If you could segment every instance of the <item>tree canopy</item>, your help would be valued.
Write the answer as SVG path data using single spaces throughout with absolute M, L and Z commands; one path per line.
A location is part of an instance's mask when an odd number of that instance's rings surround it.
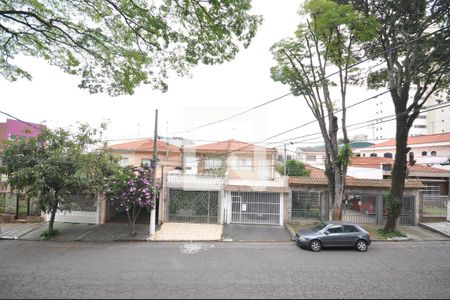
M 361 57 L 361 44 L 373 39 L 378 25 L 376 19 L 372 17 L 367 17 L 355 10 L 351 4 L 344 4 L 329 0 L 312 0 L 306 1 L 300 13 L 304 18 L 295 33 L 295 37 L 282 40 L 272 46 L 271 50 L 277 64 L 271 68 L 271 74 L 274 81 L 278 81 L 289 86 L 293 94 L 304 99 L 318 123 L 326 147 L 325 164 L 330 192 L 334 206 L 334 219 L 339 220 L 348 162 L 351 154 L 346 127 L 346 117 L 347 85 L 358 83 L 361 79 L 358 69 L 353 66 Z M 338 146 L 339 114 L 341 111 L 341 130 L 346 151 L 340 151 Z M 337 76 L 332 78 L 328 75 L 334 71 Z
M 251 8 L 251 0 L 163 0 L 156 1 L 138 0 L 0 0 L 0 76 L 12 81 L 22 78 L 31 79 L 31 73 L 14 63 L 13 58 L 19 54 L 42 58 L 51 64 L 59 67 L 67 73 L 81 76 L 80 88 L 88 89 L 90 93 L 106 92 L 111 95 L 132 94 L 139 84 L 150 84 L 153 88 L 166 91 L 169 73 L 174 72 L 182 76 L 200 62 L 206 64 L 216 64 L 233 59 L 239 50 L 240 45 L 247 48 L 263 18 L 248 13 Z
M 287 160 L 286 163 L 286 175 L 289 176 L 309 176 L 310 174 L 310 170 L 306 169 L 305 165 L 301 161 L 293 160 Z M 275 167 L 276 171 L 282 175 L 284 175 L 284 164 L 280 164 L 282 165 L 278 165 Z

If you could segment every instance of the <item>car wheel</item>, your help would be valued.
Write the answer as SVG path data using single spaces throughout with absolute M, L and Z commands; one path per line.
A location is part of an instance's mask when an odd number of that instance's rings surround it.
M 367 251 L 368 247 L 367 242 L 364 240 L 358 240 L 356 243 L 356 249 L 361 252 L 363 252 Z
M 321 251 L 322 247 L 321 242 L 318 240 L 314 240 L 310 242 L 310 250 L 314 252 L 318 252 Z

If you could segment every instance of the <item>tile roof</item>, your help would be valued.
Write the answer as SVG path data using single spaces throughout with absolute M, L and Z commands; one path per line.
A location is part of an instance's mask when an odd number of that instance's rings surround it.
M 308 164 L 305 164 L 305 168 L 310 171 L 310 173 L 309 177 L 322 178 L 326 178 L 325 171 L 322 169 L 312 166 Z
M 239 141 L 232 139 L 225 141 L 214 143 L 196 146 L 190 147 L 185 147 L 186 150 L 194 150 L 200 152 L 230 152 L 228 151 L 237 152 L 271 152 L 275 153 L 277 149 L 273 148 L 269 148 L 257 146 L 253 144 Z
M 408 137 L 408 145 L 421 144 L 437 143 L 444 142 L 450 142 L 450 132 L 446 132 L 448 133 L 443 133 L 430 135 L 412 136 Z M 371 146 L 372 147 L 376 148 L 380 147 L 395 146 L 396 144 L 395 139 L 390 139 L 390 140 Z
M 109 146 L 110 149 L 115 150 L 142 151 L 143 152 L 153 152 L 153 145 L 154 147 L 153 139 L 143 139 L 141 140 L 135 141 L 118 144 L 112 145 Z M 180 152 L 180 150 L 177 146 L 161 141 L 157 140 L 157 151 L 161 151 Z
M 350 167 L 357 167 L 374 168 L 379 169 L 382 164 L 394 164 L 394 159 L 387 158 L 381 157 L 355 157 L 351 159 L 351 163 Z M 407 166 L 410 172 L 433 173 L 448 174 L 448 170 L 431 167 L 424 165 L 416 164 L 412 166 L 409 165 Z
M 347 187 L 352 188 L 391 188 L 391 179 L 367 179 L 351 178 L 347 178 Z M 306 177 L 291 176 L 289 179 L 289 186 L 327 186 L 328 182 L 327 178 Z M 421 189 L 425 188 L 425 187 L 420 180 L 409 179 L 405 181 L 405 189 Z

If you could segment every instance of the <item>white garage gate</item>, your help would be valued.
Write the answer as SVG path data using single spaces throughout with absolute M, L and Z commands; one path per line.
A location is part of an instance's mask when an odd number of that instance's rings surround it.
M 231 223 L 250 224 L 280 225 L 281 215 L 281 204 L 280 193 L 243 192 L 231 192 Z

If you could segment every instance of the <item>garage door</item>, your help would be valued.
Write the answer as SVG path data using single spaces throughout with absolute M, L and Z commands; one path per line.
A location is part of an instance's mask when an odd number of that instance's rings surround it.
M 232 204 L 232 216 L 231 221 L 232 223 L 253 224 L 259 224 L 280 225 L 280 193 L 267 193 L 245 192 L 231 192 Z
M 179 222 L 202 223 L 218 223 L 218 192 L 208 191 L 187 191 L 174 189 L 170 189 L 169 200 L 169 204 L 167 216 L 167 220 L 170 222 Z

